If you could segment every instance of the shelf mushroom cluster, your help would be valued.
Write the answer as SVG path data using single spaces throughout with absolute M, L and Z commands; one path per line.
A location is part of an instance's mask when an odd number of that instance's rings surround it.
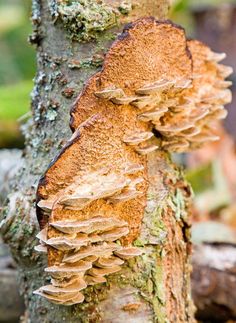
M 125 105 L 129 104 L 139 109 L 137 118 L 142 121 L 152 123 L 154 129 L 160 133 L 162 138 L 161 147 L 172 152 L 183 152 L 198 148 L 207 142 L 218 140 L 218 136 L 214 134 L 214 125 L 211 124 L 217 120 L 224 119 L 227 115 L 227 110 L 224 109 L 224 105 L 231 102 L 231 91 L 227 88 L 232 85 L 231 81 L 224 81 L 232 72 L 231 67 L 218 64 L 220 60 L 225 59 L 225 54 L 220 54 L 212 52 L 206 47 L 202 45 L 205 56 L 200 63 L 205 65 L 215 79 L 208 79 L 208 84 L 206 85 L 205 75 L 197 75 L 199 65 L 198 61 L 195 67 L 194 61 L 199 59 L 193 55 L 193 68 L 195 73 L 192 79 L 186 79 L 174 80 L 162 79 L 137 89 L 135 96 L 126 96 L 122 89 L 113 87 L 102 90 L 95 93 L 97 97 L 108 100 L 118 105 Z M 144 147 L 137 146 L 152 138 L 154 134 L 151 132 L 141 132 L 132 134 L 128 137 L 124 137 L 123 141 L 127 144 L 136 146 L 136 151 L 141 154 L 146 154 L 160 148 L 156 145 Z M 191 46 L 194 52 L 196 46 Z
M 83 302 L 84 297 L 82 292 L 87 286 L 106 282 L 105 276 L 118 272 L 125 261 L 141 254 L 141 249 L 133 247 L 133 242 L 139 237 L 148 197 L 148 187 L 149 179 L 154 176 L 149 172 L 147 155 L 158 149 L 163 149 L 173 152 L 183 152 L 199 147 L 205 142 L 219 139 L 214 133 L 214 122 L 227 116 L 223 105 L 230 102 L 231 94 L 228 88 L 232 82 L 224 80 L 233 72 L 230 67 L 218 64 L 226 55 L 213 53 L 208 47 L 197 41 L 187 41 L 184 30 L 168 21 L 159 22 L 151 17 L 141 19 L 127 26 L 108 51 L 102 70 L 89 79 L 71 111 L 70 126 L 74 134 L 50 165 L 40 180 L 37 191 L 37 216 L 42 230 L 37 236 L 40 242 L 35 250 L 47 253 L 48 266 L 45 270 L 51 277 L 51 283 L 34 292 L 57 304 L 70 305 Z
M 231 91 L 227 88 L 232 85 L 232 81 L 224 80 L 234 72 L 231 67 L 220 64 L 218 63 L 227 56 L 223 53 L 214 53 L 208 47 L 197 41 L 188 41 L 193 61 L 193 74 L 191 79 L 171 79 L 163 78 L 154 82 L 146 84 L 135 90 L 135 95 L 131 96 L 126 96 L 123 90 L 114 86 L 95 92 L 97 97 L 110 101 L 116 105 L 130 105 L 137 108 L 137 119 L 152 124 L 153 128 L 159 132 L 161 136 L 161 146 L 151 145 L 145 147 L 139 146 L 147 141 L 154 136 L 153 131 L 134 133 L 122 140 L 127 144 L 135 146 L 136 151 L 141 154 L 147 154 L 159 148 L 162 148 L 171 152 L 183 152 L 198 148 L 207 142 L 220 139 L 214 132 L 214 121 L 224 119 L 227 115 L 227 110 L 224 109 L 224 105 L 230 103 L 232 98 Z
M 70 220 L 58 221 L 48 224 L 57 230 L 60 235 L 52 238 L 47 237 L 48 226 L 46 227 L 36 236 L 40 240 L 40 244 L 34 248 L 40 252 L 47 252 L 47 247 L 49 246 L 63 252 L 63 260 L 58 264 L 45 268 L 45 270 L 51 277 L 51 284 L 43 286 L 34 292 L 34 293 L 44 297 L 54 303 L 66 305 L 71 305 L 83 302 L 84 297 L 81 291 L 89 285 L 106 282 L 105 276 L 120 271 L 121 267 L 125 260 L 141 254 L 140 249 L 133 247 L 123 247 L 119 244 L 115 242 L 129 233 L 128 225 L 125 221 L 112 218 L 95 217 L 87 220 L 79 221 Z
M 105 276 L 121 270 L 121 266 L 125 260 L 137 256 L 141 254 L 141 250 L 132 246 L 122 247 L 117 241 L 129 234 L 129 227 L 126 221 L 110 217 L 95 216 L 85 220 L 63 220 L 50 222 L 41 230 L 37 236 L 41 243 L 35 247 L 35 251 L 47 253 L 49 248 L 62 252 L 62 260 L 57 264 L 44 269 L 51 277 L 51 284 L 43 286 L 33 293 L 44 297 L 57 304 L 70 305 L 83 302 L 84 297 L 81 291 L 89 285 L 106 282 Z M 124 176 L 109 172 L 106 168 L 101 169 L 100 171 L 76 178 L 68 187 L 52 196 L 47 200 L 40 200 L 37 206 L 50 216 L 57 207 L 62 207 L 66 210 L 81 211 L 95 201 L 101 199 L 105 199 L 110 203 L 114 204 L 132 199 L 141 194 L 135 187 L 144 180 L 138 177 L 131 179 L 127 175 L 132 175 L 143 169 L 142 165 L 132 163 L 125 166 Z M 48 234 L 49 228 L 56 229 L 56 234 L 49 239 Z

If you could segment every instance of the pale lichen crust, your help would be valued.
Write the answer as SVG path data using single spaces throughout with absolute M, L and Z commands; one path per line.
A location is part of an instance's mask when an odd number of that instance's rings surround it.
M 48 266 L 45 270 L 51 277 L 51 284 L 39 288 L 35 293 L 45 297 L 55 303 L 69 305 L 83 302 L 85 296 L 80 292 L 89 285 L 98 284 L 106 282 L 106 276 L 120 271 L 125 261 L 142 253 L 142 249 L 132 246 L 133 241 L 138 238 L 147 201 L 148 178 L 147 171 L 147 155 L 159 149 L 163 149 L 172 152 L 183 152 L 200 147 L 203 143 L 218 139 L 213 130 L 214 122 L 227 116 L 223 106 L 231 100 L 231 95 L 228 89 L 230 82 L 224 80 L 231 73 L 231 69 L 218 63 L 225 55 L 213 53 L 208 47 L 197 41 L 187 41 L 184 30 L 168 21 L 160 22 L 152 18 L 145 18 L 128 25 L 107 53 L 102 70 L 91 78 L 78 98 L 71 112 L 71 127 L 73 135 L 64 148 L 51 164 L 39 184 L 37 194 L 37 204 L 38 216 L 42 230 L 37 236 L 41 243 L 35 250 L 48 253 Z
M 101 33 L 117 25 L 120 16 L 127 15 L 130 10 L 131 12 L 131 3 L 127 1 L 119 3 L 110 3 L 106 1 L 102 0 L 99 1 L 87 0 L 74 1 L 70 0 L 49 0 L 49 5 L 50 11 L 54 21 L 60 20 L 67 31 L 71 39 L 77 41 L 84 42 L 94 40 L 98 38 Z

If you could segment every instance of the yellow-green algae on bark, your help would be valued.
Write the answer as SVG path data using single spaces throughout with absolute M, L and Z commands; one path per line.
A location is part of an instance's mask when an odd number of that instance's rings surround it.
M 117 25 L 120 15 L 127 15 L 131 9 L 131 1 L 124 1 L 120 3 L 116 6 L 112 6 L 108 4 L 103 0 L 99 1 L 88 0 L 74 1 L 56 1 L 52 1 L 50 6 L 52 15 L 55 19 L 59 18 L 62 22 L 65 28 L 68 32 L 71 39 L 78 41 L 88 41 L 96 39 L 102 32 L 108 29 Z

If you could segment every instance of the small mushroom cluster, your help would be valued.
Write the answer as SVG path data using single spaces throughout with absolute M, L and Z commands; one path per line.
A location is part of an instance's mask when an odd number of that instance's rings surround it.
M 162 148 L 171 152 L 183 152 L 198 148 L 207 142 L 218 140 L 218 136 L 214 134 L 214 122 L 227 117 L 227 112 L 223 106 L 231 102 L 231 92 L 228 88 L 233 83 L 225 80 L 232 72 L 232 68 L 218 63 L 226 57 L 224 53 L 220 54 L 212 52 L 208 47 L 195 41 L 189 41 L 189 47 L 191 51 L 193 59 L 193 74 L 191 79 L 179 79 L 163 78 L 154 82 L 146 84 L 135 90 L 135 95 L 131 96 L 126 96 L 124 91 L 120 88 L 113 86 L 95 92 L 96 96 L 109 101 L 116 105 L 130 105 L 137 108 L 137 119 L 144 122 L 151 123 L 153 129 L 157 130 L 162 140 L 159 148 L 156 144 L 147 144 L 153 136 L 153 131 L 132 133 L 129 136 L 124 136 L 123 141 L 128 145 L 133 145 L 138 153 L 142 155 L 149 153 L 157 149 Z M 197 53 L 200 49 L 203 55 L 199 58 Z
M 47 235 L 48 227 L 45 227 L 37 236 L 41 244 L 35 247 L 36 251 L 47 252 L 48 246 L 63 252 L 62 262 L 44 269 L 51 277 L 51 284 L 43 286 L 34 292 L 34 293 L 44 297 L 57 304 L 71 305 L 83 302 L 84 297 L 81 291 L 89 285 L 106 282 L 105 276 L 120 271 L 121 267 L 125 260 L 141 254 L 140 249 L 133 247 L 123 247 L 119 244 L 115 242 L 129 233 L 128 225 L 125 221 L 116 219 L 111 217 L 94 217 L 87 220 L 83 220 L 79 221 L 73 220 L 56 221 L 48 224 L 58 231 L 59 236 L 48 239 Z

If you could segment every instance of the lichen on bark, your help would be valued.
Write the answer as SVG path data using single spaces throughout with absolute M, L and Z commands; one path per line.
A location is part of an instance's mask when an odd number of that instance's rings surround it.
M 57 1 L 55 0 L 50 2 L 50 8 L 53 19 L 60 19 L 68 33 L 70 38 L 77 41 L 90 41 L 95 39 L 100 36 L 100 33 L 117 25 L 120 15 L 127 15 L 131 9 L 131 3 L 127 1 L 120 2 L 117 7 L 110 5 L 104 1 L 83 0 L 81 1 L 71 1 L 67 0 L 63 1 Z
M 63 4 L 58 5 L 58 12 L 59 16 L 62 21 L 64 26 L 68 31 L 70 36 L 73 40 L 82 41 L 88 41 L 95 38 L 97 34 L 111 27 L 116 25 L 116 13 L 109 7 L 102 2 L 98 3 L 91 0 L 85 0 L 78 2 L 74 2 Z

